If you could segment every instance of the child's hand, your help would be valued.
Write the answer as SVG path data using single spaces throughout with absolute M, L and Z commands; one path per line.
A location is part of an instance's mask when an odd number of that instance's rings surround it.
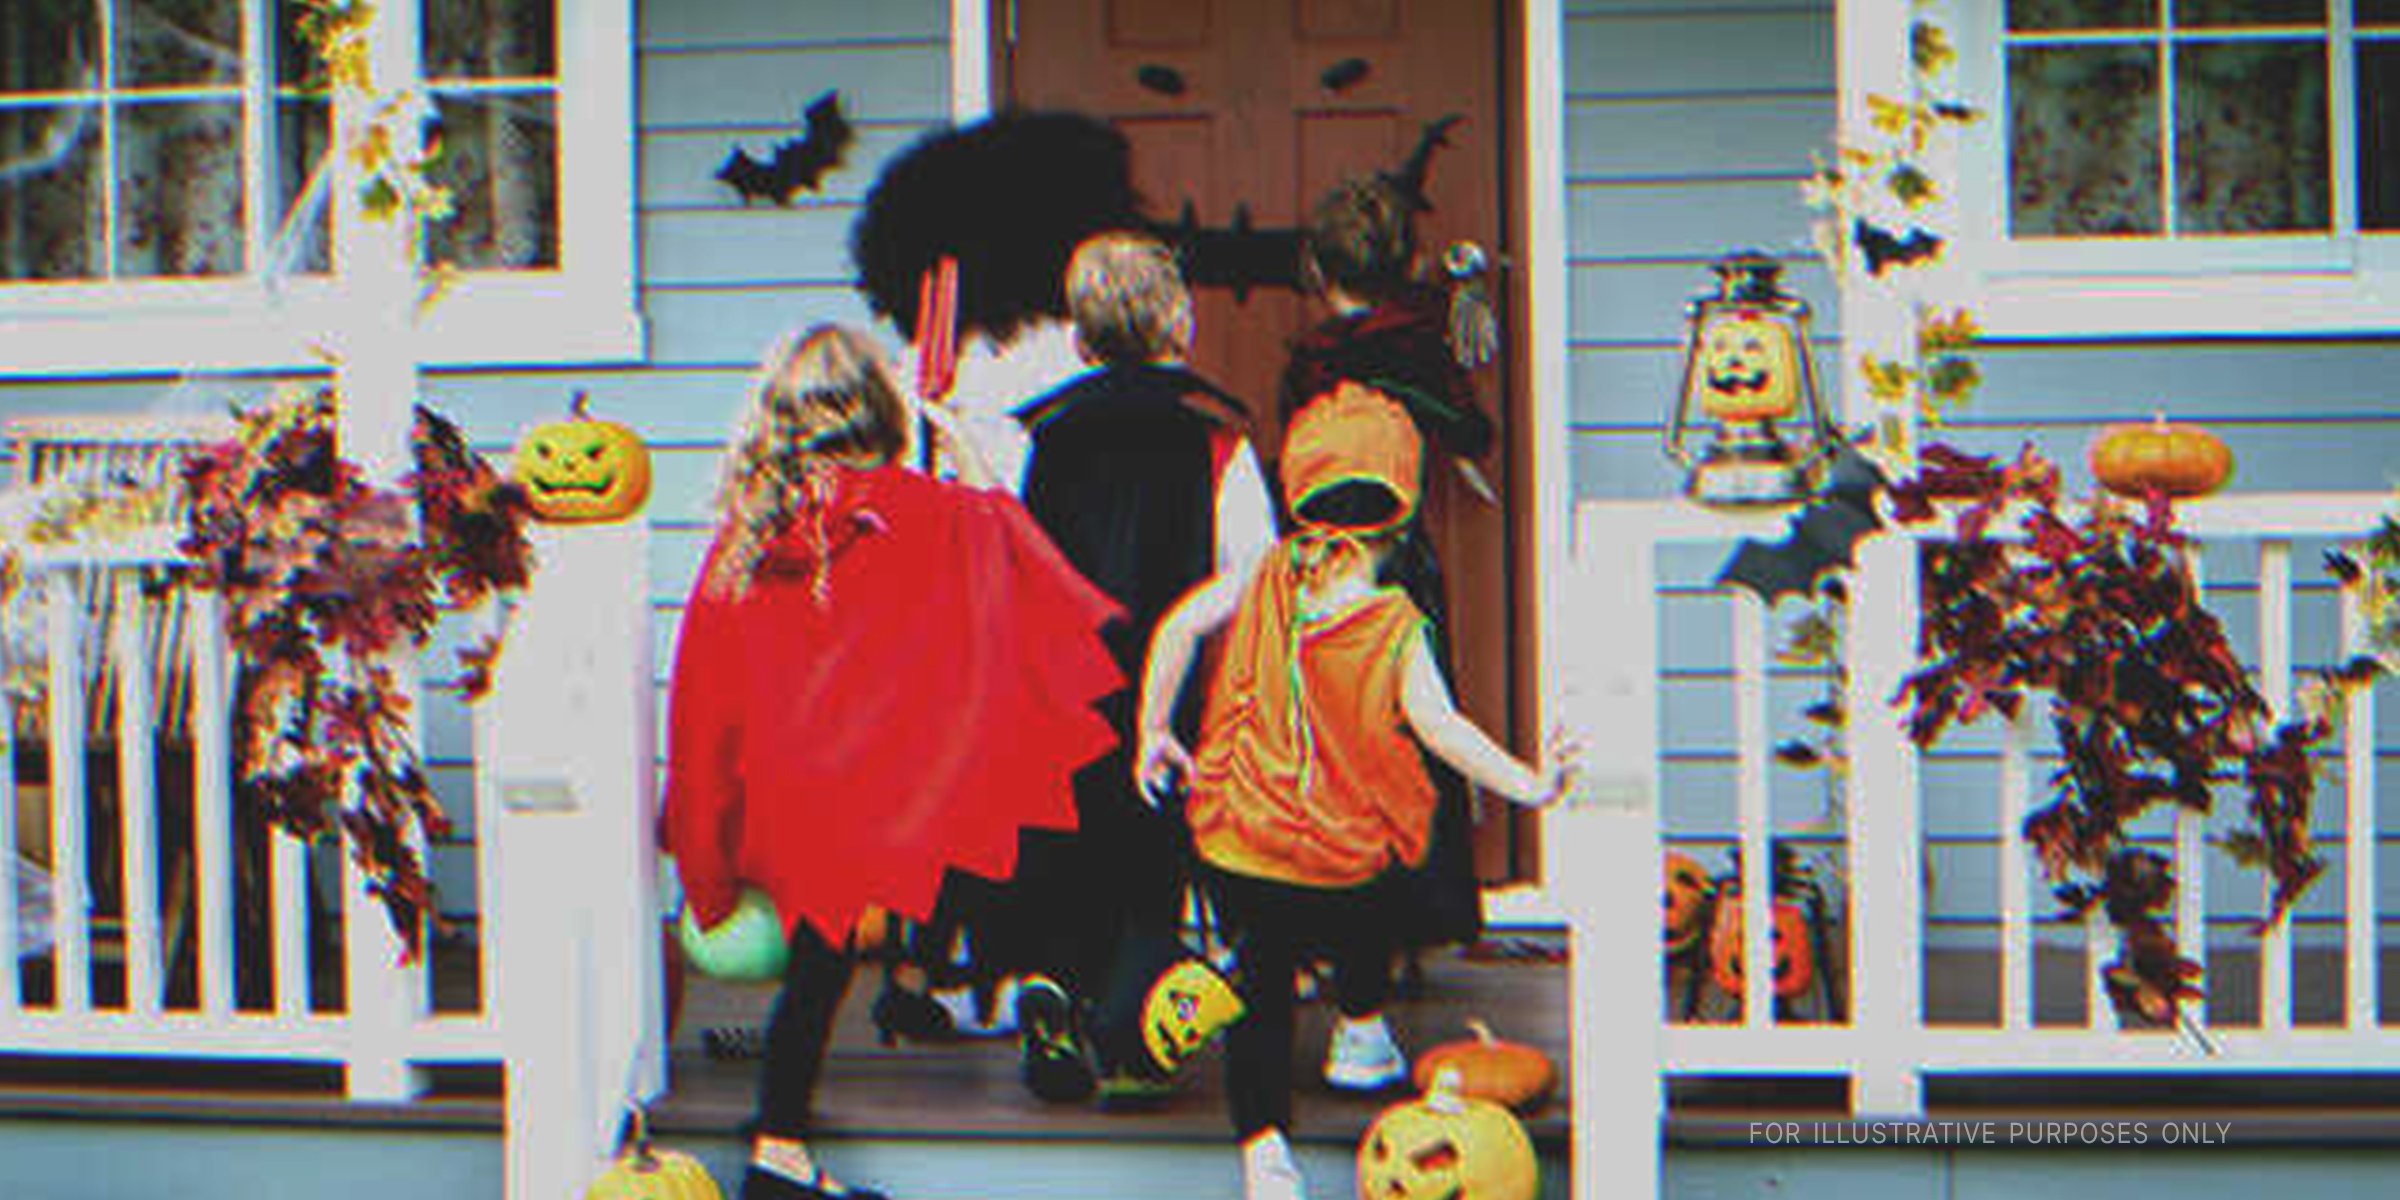
M 1583 746 L 1562 727 L 1554 727 L 1547 740 L 1537 775 L 1540 791 L 1532 803 L 1538 807 L 1548 807 L 1557 804 L 1573 786 L 1582 771 L 1581 755 Z
M 1169 730 L 1143 730 L 1140 736 L 1134 771 L 1137 790 L 1153 808 L 1181 782 L 1190 778 L 1196 767 L 1188 751 Z

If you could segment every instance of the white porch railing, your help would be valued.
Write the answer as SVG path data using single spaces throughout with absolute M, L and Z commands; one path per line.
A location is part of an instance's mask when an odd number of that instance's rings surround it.
M 234 811 L 232 673 L 216 596 L 167 582 L 174 553 L 166 538 L 101 557 L 27 557 L 23 585 L 43 598 L 38 662 L 0 663 L 0 675 L 41 687 L 40 720 L 27 720 L 0 691 L 0 894 L 0 1053 L 313 1063 L 341 1067 L 348 1100 L 390 1102 L 417 1094 L 426 1064 L 503 1063 L 507 1074 L 510 1195 L 545 1200 L 576 1195 L 609 1154 L 626 1099 L 653 1095 L 664 1083 L 659 921 L 649 856 L 654 746 L 645 524 L 536 531 L 537 566 L 489 697 L 474 715 L 473 800 L 452 819 L 472 823 L 477 933 L 467 946 L 399 963 L 384 912 L 349 865 Z M 435 1006 L 434 964 L 469 954 L 477 984 Z
M 2253 941 L 2260 959 L 2258 1019 L 2235 1025 L 2196 1005 L 2193 1031 L 2119 1030 L 2096 965 L 2115 954 L 2105 926 L 2059 927 L 2021 830 L 2047 775 L 2033 717 L 1990 735 L 1996 777 L 1986 800 L 1996 832 L 1999 996 L 1996 1021 L 1929 1022 L 1925 999 L 1929 936 L 1925 772 L 1891 699 L 1916 663 L 1918 544 L 1948 536 L 1945 522 L 1886 532 L 1859 544 L 1845 633 L 1848 775 L 1835 842 L 1846 868 L 1847 1020 L 1778 1021 L 1770 970 L 1746 970 L 1738 1016 L 1721 1023 L 1669 1022 L 1656 923 L 1662 870 L 1661 811 L 1677 805 L 1664 786 L 1666 607 L 1680 602 L 1678 639 L 1731 659 L 1709 668 L 1709 697 L 1730 696 L 1730 748 L 1734 825 L 1707 836 L 1739 848 L 1744 962 L 1769 962 L 1772 844 L 1795 831 L 1774 822 L 1771 614 L 1753 592 L 1710 588 L 1715 569 L 1741 537 L 1781 538 L 1787 514 L 1727 514 L 1676 501 L 1581 504 L 1571 607 L 1556 619 L 1568 710 L 1589 744 L 1590 796 L 1554 818 L 1553 876 L 1573 927 L 1578 1196 L 1648 1194 L 1657 1179 L 1656 1118 L 1665 1111 L 1660 1075 L 1845 1077 L 1857 1117 L 1921 1118 L 1927 1077 L 2124 1072 L 2400 1071 L 2400 1046 L 2380 1025 L 2375 736 L 2372 688 L 2353 690 L 2335 764 L 2320 772 L 2319 812 L 2340 815 L 2340 835 L 2321 838 L 2329 867 L 2314 909 L 2339 908 L 2339 1019 L 2296 1024 L 2289 924 Z M 2250 661 L 2270 705 L 2288 710 L 2304 643 L 2346 658 L 2362 638 L 2360 616 L 2347 593 L 2330 630 L 2298 621 L 2304 589 L 2295 585 L 2294 545 L 2362 539 L 2389 507 L 2389 495 L 2239 495 L 2179 505 L 2177 525 L 2255 584 L 2255 608 L 2223 603 L 2233 588 L 2212 589 L 2211 606 L 2232 629 L 2256 622 Z M 2206 819 L 2178 811 L 2156 840 L 2177 865 L 2174 928 L 2185 955 L 2206 962 L 2208 926 L 2262 913 L 2263 880 L 2243 896 L 2210 896 Z M 2080 1020 L 2036 1019 L 2036 944 L 2080 947 L 2085 999 Z M 1692 628 L 1693 609 L 1723 616 L 1708 628 Z

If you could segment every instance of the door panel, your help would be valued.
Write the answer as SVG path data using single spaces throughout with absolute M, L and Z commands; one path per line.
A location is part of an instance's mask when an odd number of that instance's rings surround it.
M 1463 117 L 1432 161 L 1419 243 L 1430 258 L 1455 239 L 1475 239 L 1504 262 L 1508 129 L 1501 123 L 1501 0 L 999 0 L 1003 81 L 1009 101 L 1022 107 L 1078 109 L 1113 121 L 1132 143 L 1136 183 L 1153 217 L 1172 220 L 1188 206 L 1202 224 L 1223 227 L 1242 213 L 1259 229 L 1298 226 L 1318 198 L 1343 177 L 1398 168 L 1427 122 L 1451 113 Z M 1511 719 L 1511 623 L 1518 599 L 1510 567 L 1508 510 L 1478 501 L 1445 463 L 1431 473 L 1424 518 L 1447 574 L 1460 703 L 1488 729 L 1526 745 Z M 1260 450 L 1271 455 L 1279 440 L 1276 387 L 1292 338 L 1327 314 L 1317 302 L 1276 289 L 1252 290 L 1244 299 L 1214 287 L 1198 292 L 1195 367 L 1242 397 L 1259 419 Z M 1503 803 L 1485 802 L 1479 823 L 1478 864 L 1487 881 L 1528 874 L 1534 855 Z M 1504 358 L 1479 372 L 1480 400 L 1502 429 L 1499 447 L 1480 464 L 1508 505 L 1521 503 L 1508 467 L 1516 413 L 1507 400 Z M 1495 281 L 1490 296 L 1508 329 L 1507 289 Z

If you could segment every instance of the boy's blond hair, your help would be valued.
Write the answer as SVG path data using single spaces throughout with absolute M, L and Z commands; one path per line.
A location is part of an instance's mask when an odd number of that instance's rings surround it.
M 1091 237 L 1077 247 L 1067 270 L 1066 294 L 1079 345 L 1088 357 L 1107 365 L 1130 365 L 1182 358 L 1188 353 L 1193 321 L 1191 298 L 1173 252 L 1159 239 L 1137 233 L 1111 232 Z

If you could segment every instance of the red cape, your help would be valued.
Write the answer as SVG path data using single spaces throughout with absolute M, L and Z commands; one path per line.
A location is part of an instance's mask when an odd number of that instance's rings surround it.
M 1013 873 L 1020 829 L 1075 826 L 1070 775 L 1109 748 L 1115 737 L 1091 704 L 1123 683 L 1098 634 L 1116 607 L 1072 569 L 1011 495 L 955 486 L 893 467 L 843 472 L 825 524 L 833 547 L 825 602 L 812 589 L 813 557 L 793 533 L 773 544 L 746 593 L 733 600 L 706 594 L 707 563 L 683 617 L 670 693 L 669 772 L 661 835 L 703 925 L 724 917 L 744 883 L 773 897 L 790 931 L 804 918 L 839 946 L 869 903 L 918 919 L 928 915 L 947 867 L 998 879 Z

